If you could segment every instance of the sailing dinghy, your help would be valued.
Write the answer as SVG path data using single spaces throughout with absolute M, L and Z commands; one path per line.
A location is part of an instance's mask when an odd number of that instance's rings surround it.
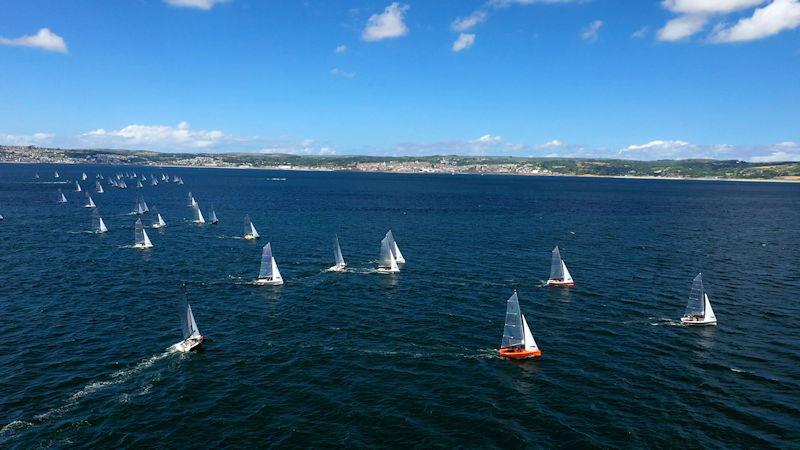
M 188 352 L 198 347 L 204 342 L 205 338 L 200 332 L 198 328 L 189 303 L 185 283 L 182 283 L 183 288 L 184 298 L 181 303 L 180 312 L 182 333 L 184 340 L 174 345 L 177 350 L 183 352 Z
M 67 200 L 63 193 L 61 189 L 59 189 L 58 192 L 59 197 L 58 202 L 59 203 L 67 203 Z
M 196 206 L 198 204 L 190 191 L 188 194 L 188 201 L 187 206 L 192 208 Z
M 258 278 L 253 282 L 258 285 L 275 286 L 283 285 L 283 280 L 271 250 L 271 244 L 267 243 L 263 248 L 260 270 Z
M 398 264 L 403 264 L 406 262 L 394 238 L 393 234 L 390 229 L 385 236 L 389 239 L 390 249 L 394 258 Z
M 558 245 L 552 250 L 551 269 L 551 274 L 546 284 L 547 286 L 568 287 L 574 286 L 574 282 L 568 269 L 561 257 Z
M 161 215 L 156 209 L 154 206 L 154 208 L 156 216 L 156 221 L 152 224 L 152 228 L 156 229 L 160 229 L 166 227 L 166 224 Z
M 95 209 L 92 214 L 93 224 L 93 231 L 98 234 L 104 233 L 108 231 L 106 226 L 97 209 Z
M 702 275 L 700 272 L 694 279 L 691 289 L 687 306 L 683 317 L 681 317 L 681 322 L 686 325 L 717 325 L 717 320 L 702 282 Z
M 215 212 L 214 208 L 212 203 L 209 213 L 210 224 L 215 225 L 219 223 L 219 221 L 215 213 Z
M 135 226 L 135 241 L 134 248 L 144 249 L 154 247 L 150 240 L 142 224 L 141 219 L 137 219 Z
M 515 290 L 512 296 L 508 299 L 505 326 L 500 349 L 498 351 L 498 356 L 507 358 L 516 359 L 541 358 L 541 352 L 536 343 L 524 315 L 521 312 L 517 294 Z
M 246 215 L 244 219 L 244 233 L 243 238 L 249 240 L 257 239 L 261 237 L 256 230 L 251 220 L 249 215 Z
M 382 239 L 378 266 L 377 271 L 379 273 L 395 273 L 400 271 L 391 249 L 391 245 L 388 234 Z
M 100 194 L 104 193 L 104 190 L 102 186 L 99 181 L 96 181 L 96 183 L 95 187 L 96 193 Z
M 337 272 L 343 271 L 347 266 L 343 258 L 340 246 L 339 244 L 338 235 L 335 235 L 333 243 L 333 250 L 335 262 L 335 265 L 329 268 L 328 271 L 332 271 Z
M 54 178 L 60 178 L 60 176 L 58 172 L 56 170 L 54 173 Z
M 83 172 L 81 176 L 81 179 L 82 181 L 86 181 L 88 178 L 85 172 Z
M 92 198 L 88 192 L 85 193 L 87 199 L 87 203 L 83 206 L 86 208 L 96 208 L 96 206 Z
M 75 181 L 75 187 L 74 191 L 77 192 L 81 192 L 82 190 L 82 189 L 78 181 Z
M 200 208 L 198 204 L 196 202 L 193 208 L 194 217 L 193 220 L 193 223 L 201 224 L 205 224 L 205 220 L 203 216 Z

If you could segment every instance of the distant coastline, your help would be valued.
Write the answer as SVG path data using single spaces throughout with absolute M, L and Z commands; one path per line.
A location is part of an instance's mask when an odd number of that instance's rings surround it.
M 83 164 L 130 165 L 165 167 L 316 171 L 337 171 L 341 172 L 476 175 L 535 176 L 566 176 L 629 179 L 729 181 L 799 183 L 800 179 L 800 162 L 753 163 L 733 160 L 678 160 L 644 161 L 609 159 L 464 156 L 452 155 L 388 157 L 380 156 L 326 156 L 246 153 L 164 153 L 149 151 L 102 149 L 69 149 L 0 145 L 0 163 Z

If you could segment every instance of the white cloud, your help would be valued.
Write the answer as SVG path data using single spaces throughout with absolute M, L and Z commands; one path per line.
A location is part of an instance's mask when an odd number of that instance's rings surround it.
M 797 28 L 800 24 L 800 0 L 776 0 L 762 8 L 756 9 L 751 17 L 740 19 L 735 25 L 728 27 L 722 27 L 716 30 L 711 37 L 711 42 L 723 43 L 740 42 L 760 39 L 777 34 L 785 30 Z
M 638 144 L 630 145 L 618 151 L 616 156 L 624 159 L 645 160 L 676 159 L 719 159 L 732 158 L 737 148 L 730 145 L 704 145 L 694 144 L 681 140 L 655 140 L 642 144 Z
M 470 47 L 474 44 L 475 38 L 475 34 L 469 34 L 461 33 L 457 39 L 456 39 L 452 45 L 452 51 L 459 52 L 466 49 Z
M 599 20 L 595 20 L 585 29 L 581 32 L 581 37 L 584 41 L 592 43 L 596 42 L 599 36 L 599 31 L 603 24 L 603 21 Z
M 556 139 L 554 140 L 549 141 L 542 145 L 542 147 L 547 148 L 551 148 L 562 147 L 566 145 L 561 141 Z
M 355 72 L 350 72 L 337 68 L 332 68 L 329 73 L 333 76 L 336 77 L 340 77 L 348 79 L 352 79 L 356 76 Z
M 697 33 L 703 29 L 708 21 L 708 17 L 704 15 L 683 15 L 667 22 L 664 27 L 659 30 L 657 35 L 659 40 L 673 42 L 685 39 Z
M 129 125 L 121 129 L 108 131 L 102 128 L 87 132 L 80 135 L 84 140 L 94 145 L 106 145 L 119 148 L 133 149 L 141 148 L 163 150 L 209 149 L 233 140 L 231 137 L 218 130 L 192 130 L 186 121 L 180 123 L 175 127 L 164 125 Z
M 208 10 L 212 9 L 215 5 L 223 3 L 228 0 L 163 0 L 171 6 L 176 7 L 190 8 L 195 9 Z
M 20 46 L 34 48 L 38 48 L 43 50 L 64 53 L 68 53 L 68 48 L 63 38 L 54 33 L 47 28 L 42 28 L 34 35 L 27 35 L 17 38 L 8 38 L 0 37 L 0 45 L 15 46 Z
M 502 141 L 502 137 L 498 136 L 494 136 L 490 134 L 485 134 L 476 139 L 470 141 L 471 143 L 476 144 L 494 144 L 498 143 Z
M 462 32 L 466 31 L 470 29 L 476 25 L 481 23 L 485 21 L 488 17 L 487 12 L 482 10 L 477 10 L 465 18 L 458 18 L 453 21 L 451 25 L 452 30 L 458 32 Z
M 259 153 L 272 154 L 312 155 L 335 155 L 337 152 L 335 148 L 329 145 L 317 145 L 315 141 L 311 139 L 306 139 L 299 142 L 285 141 L 281 141 L 275 142 L 264 148 L 258 151 Z
M 370 16 L 362 33 L 362 39 L 366 41 L 377 41 L 385 39 L 402 37 L 408 33 L 408 29 L 404 21 L 404 14 L 409 9 L 409 5 L 403 5 L 397 2 L 394 2 L 385 8 L 384 12 Z
M 631 35 L 632 38 L 640 39 L 646 37 L 649 32 L 649 27 L 645 26 L 643 26 L 633 33 Z
M 762 163 L 771 162 L 800 161 L 800 144 L 795 142 L 787 141 L 775 145 L 770 148 L 771 153 L 764 155 L 754 156 L 750 158 L 750 161 Z
M 53 134 L 49 133 L 38 132 L 31 135 L 5 134 L 0 134 L 0 144 L 6 145 L 17 146 L 40 145 L 46 144 L 50 142 L 54 136 Z
M 764 2 L 766 0 L 663 0 L 661 3 L 664 8 L 672 12 L 682 14 L 698 14 L 702 15 L 725 14 L 754 7 Z
M 339 54 L 343 54 L 347 52 L 348 48 L 346 45 L 343 44 L 338 46 L 335 49 L 335 53 Z
M 586 0 L 489 0 L 488 4 L 492 6 L 499 7 L 503 7 L 513 5 L 520 5 L 543 4 L 572 3 L 581 2 Z

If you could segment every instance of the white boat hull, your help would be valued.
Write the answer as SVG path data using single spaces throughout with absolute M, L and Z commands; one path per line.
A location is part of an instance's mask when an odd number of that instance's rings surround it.
M 386 274 L 399 273 L 400 270 L 396 268 L 388 268 L 380 267 L 377 269 L 377 273 Z
M 199 336 L 201 337 L 190 338 L 176 344 L 175 347 L 178 351 L 183 352 L 188 352 L 196 348 L 202 344 L 205 340 L 204 336 Z
M 152 244 L 148 245 L 144 244 L 135 244 L 134 243 L 133 248 L 139 249 L 143 249 L 152 248 L 153 246 Z
M 689 317 L 685 316 L 680 319 L 682 324 L 687 325 L 717 325 L 717 321 L 716 318 L 711 319 L 709 318 L 701 318 Z
M 151 227 L 154 229 L 160 229 L 164 227 L 163 225 L 156 223 L 154 225 L 153 223 Z
M 254 284 L 261 286 L 279 286 L 284 284 L 284 281 L 281 279 L 261 278 L 257 278 L 254 282 Z
M 257 239 L 257 237 L 251 234 L 245 234 L 243 237 L 244 239 L 249 240 L 253 240 Z
M 327 269 L 328 272 L 340 272 L 344 271 L 347 267 L 346 264 L 338 264 L 340 265 L 335 265 Z

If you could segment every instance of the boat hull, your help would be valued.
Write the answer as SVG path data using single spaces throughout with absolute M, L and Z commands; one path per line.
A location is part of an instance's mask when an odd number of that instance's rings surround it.
M 254 281 L 254 284 L 261 286 L 279 286 L 284 284 L 284 280 L 278 280 L 263 278 L 259 278 Z
M 242 237 L 246 240 L 253 240 L 257 239 L 257 237 L 251 234 L 246 234 Z
M 385 274 L 389 274 L 398 273 L 400 269 L 384 268 L 380 267 L 377 269 L 377 273 Z
M 575 281 L 566 281 L 552 280 L 548 280 L 546 284 L 547 286 L 558 287 L 573 287 L 575 283 L 573 282 Z
M 152 243 L 151 245 L 139 244 L 135 244 L 134 243 L 133 248 L 140 249 L 146 249 L 151 248 L 153 247 Z
M 498 351 L 498 356 L 505 358 L 514 359 L 529 359 L 533 358 L 537 359 L 541 358 L 541 350 L 538 349 L 534 350 L 515 350 L 512 348 L 500 348 Z
M 184 352 L 188 352 L 192 350 L 197 348 L 204 342 L 205 338 L 203 335 L 198 338 L 190 338 L 183 341 L 177 344 L 176 347 L 179 351 Z
M 347 267 L 346 263 L 345 265 L 335 265 L 327 269 L 328 272 L 340 272 L 344 271 Z
M 151 227 L 154 229 L 160 229 L 164 227 L 164 226 L 157 223 L 154 224 L 153 223 Z
M 680 319 L 682 324 L 690 326 L 710 325 L 717 326 L 717 319 L 697 319 L 690 317 L 685 316 Z

